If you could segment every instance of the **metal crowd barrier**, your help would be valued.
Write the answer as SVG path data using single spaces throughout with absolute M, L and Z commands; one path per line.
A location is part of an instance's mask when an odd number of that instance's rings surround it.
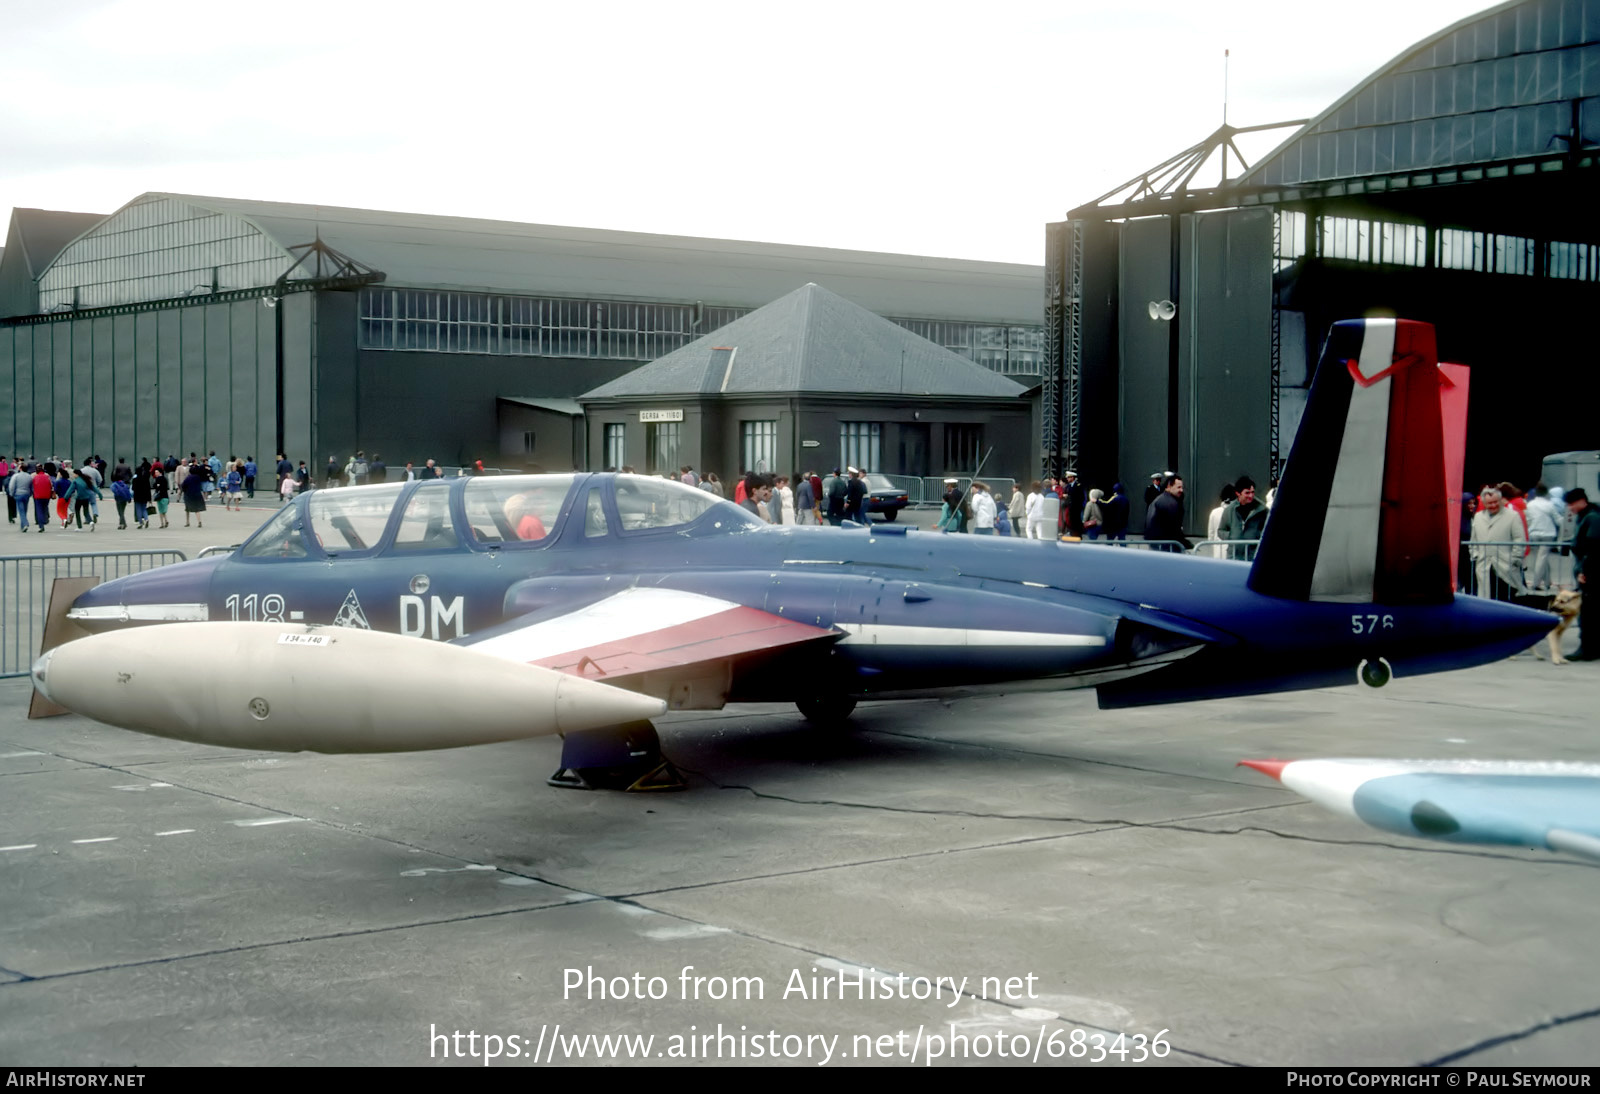
M 1166 540 L 1146 540 L 1141 537 L 1114 540 L 1105 538 L 1088 539 L 1086 538 L 1075 541 L 1068 541 L 1090 546 L 1109 547 L 1176 553 L 1182 553 L 1186 550 L 1182 542 Z
M 1575 560 L 1570 550 L 1571 541 L 1544 542 L 1464 541 L 1458 564 L 1457 586 L 1459 591 L 1468 595 L 1481 595 L 1501 599 L 1520 597 L 1550 597 L 1562 589 L 1576 588 Z M 1481 589 L 1476 565 L 1471 557 L 1473 548 L 1483 548 L 1486 556 L 1489 586 Z M 1498 557 L 1502 562 L 1507 554 L 1511 555 L 1513 580 L 1508 581 L 1491 563 Z
M 945 476 L 912 477 L 908 476 L 884 476 L 907 489 L 912 498 L 912 504 L 939 505 L 948 487 L 944 481 Z M 1010 500 L 1012 486 L 1017 480 L 1000 476 L 981 475 L 978 480 L 986 484 L 999 505 Z M 957 480 L 957 487 L 963 491 L 967 491 L 974 478 L 970 475 L 949 475 Z M 915 483 L 915 488 L 906 483 Z
M 0 556 L 0 678 L 25 676 L 38 652 L 53 583 L 56 578 L 97 575 L 106 580 L 185 560 L 187 556 L 180 550 L 148 550 L 26 556 Z
M 929 498 L 924 494 L 923 478 L 916 476 L 882 474 L 882 477 L 888 480 L 897 488 L 906 490 L 908 497 L 908 505 L 915 507 L 929 504 Z

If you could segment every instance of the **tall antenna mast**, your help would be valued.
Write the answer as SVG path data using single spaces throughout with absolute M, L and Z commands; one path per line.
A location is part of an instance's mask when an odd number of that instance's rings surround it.
M 1224 55 L 1224 93 L 1222 122 L 1225 130 L 1227 126 L 1229 67 L 1230 50 L 1225 48 Z M 1228 180 L 1227 159 L 1228 142 L 1225 133 L 1221 148 L 1221 183 L 1225 186 Z

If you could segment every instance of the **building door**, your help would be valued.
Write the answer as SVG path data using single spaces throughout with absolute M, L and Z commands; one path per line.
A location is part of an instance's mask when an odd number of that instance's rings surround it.
M 928 424 L 918 423 L 904 423 L 899 428 L 899 474 L 921 477 L 929 474 L 928 463 L 929 429 Z

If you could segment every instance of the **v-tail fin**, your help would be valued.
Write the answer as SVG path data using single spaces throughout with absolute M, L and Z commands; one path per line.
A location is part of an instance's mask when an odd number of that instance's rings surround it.
M 1330 331 L 1249 580 L 1250 587 L 1266 595 L 1289 599 L 1360 603 L 1448 603 L 1454 594 L 1446 464 L 1446 437 L 1443 389 L 1454 382 L 1439 369 L 1433 325 L 1395 318 L 1338 321 Z M 1464 445 L 1464 427 L 1453 423 L 1451 443 Z

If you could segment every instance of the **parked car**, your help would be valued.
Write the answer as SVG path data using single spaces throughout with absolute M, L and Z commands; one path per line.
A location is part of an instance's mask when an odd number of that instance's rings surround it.
M 866 514 L 881 513 L 886 521 L 893 521 L 909 502 L 908 492 L 904 489 L 897 487 L 884 475 L 869 473 L 863 476 L 868 492 L 865 504 Z

